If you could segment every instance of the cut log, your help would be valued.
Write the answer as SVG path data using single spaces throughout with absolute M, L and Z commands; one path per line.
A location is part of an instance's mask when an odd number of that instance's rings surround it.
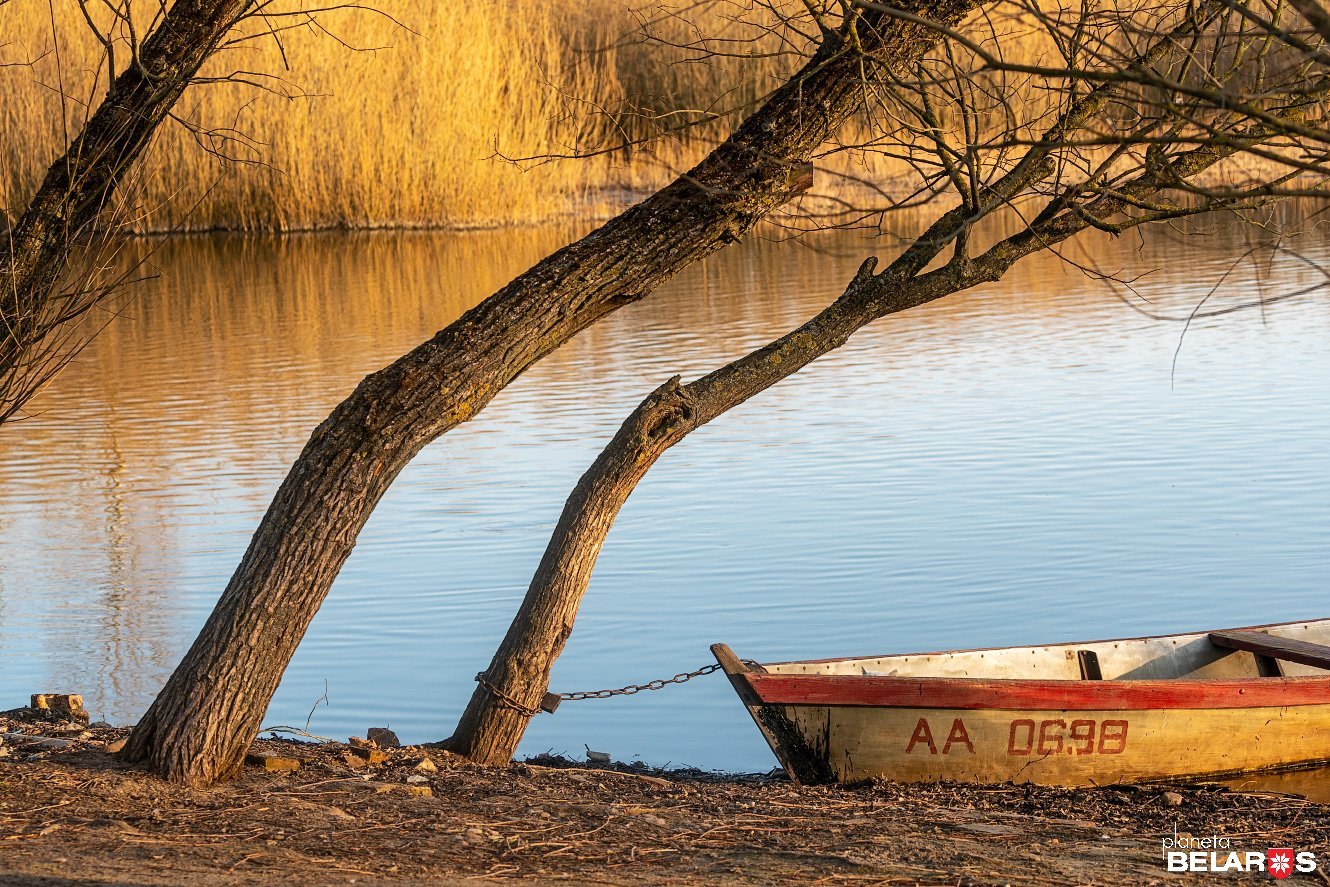
M 30 708 L 35 712 L 53 719 L 78 721 L 87 724 L 90 720 L 90 716 L 83 707 L 83 696 L 75 694 L 51 694 L 31 694 Z

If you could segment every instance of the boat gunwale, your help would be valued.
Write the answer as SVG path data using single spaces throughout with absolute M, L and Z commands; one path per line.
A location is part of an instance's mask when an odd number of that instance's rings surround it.
M 748 671 L 740 675 L 763 705 L 902 708 L 951 710 L 1072 711 L 1159 711 L 1175 709 L 1240 709 L 1330 705 L 1330 675 L 1196 679 L 1102 680 L 836 675 L 768 673 Z
M 759 665 L 775 667 L 798 665 L 817 665 L 872 660 L 943 656 L 973 653 L 1001 652 L 1123 643 L 1167 640 L 1175 638 L 1190 638 L 1203 639 L 1213 631 L 1255 631 L 1330 623 L 1330 617 L 1319 618 L 1227 628 L 1108 639 L 1059 641 L 1041 644 L 1023 644 L 988 647 L 962 648 L 946 650 L 858 655 L 841 657 L 764 662 Z

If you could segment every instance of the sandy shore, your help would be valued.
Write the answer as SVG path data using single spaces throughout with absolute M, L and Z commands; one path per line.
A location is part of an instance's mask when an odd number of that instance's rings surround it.
M 542 758 L 501 768 L 481 768 L 426 747 L 378 750 L 266 740 L 255 744 L 256 753 L 300 765 L 295 771 L 272 772 L 255 762 L 237 782 L 204 792 L 175 787 L 120 763 L 106 747 L 128 731 L 0 719 L 0 732 L 8 732 L 0 759 L 0 882 L 7 885 L 138 884 L 439 884 L 512 879 L 581 883 L 1058 884 L 1243 881 L 1244 875 L 1170 875 L 1161 857 L 1161 837 L 1175 833 L 1223 836 L 1241 851 L 1283 847 L 1313 851 L 1330 864 L 1330 807 L 1279 794 L 1239 794 L 1216 788 L 1161 787 L 1066 790 L 1020 786 L 972 787 L 875 784 L 852 787 L 797 787 L 779 778 L 589 766 Z M 54 748 L 17 733 L 63 736 L 67 744 Z M 1293 883 L 1330 883 L 1321 872 L 1294 875 Z

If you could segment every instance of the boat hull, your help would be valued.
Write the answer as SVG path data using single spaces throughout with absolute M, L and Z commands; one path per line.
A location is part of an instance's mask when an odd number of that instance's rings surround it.
M 910 782 L 1029 783 L 1081 786 L 1217 777 L 1330 763 L 1330 619 L 1220 632 L 1033 647 L 778 663 L 765 666 L 739 660 L 726 645 L 711 649 L 789 776 L 798 783 L 852 782 L 876 778 Z
M 959 709 L 800 705 L 769 707 L 768 721 L 783 720 L 789 725 L 783 748 L 772 747 L 786 763 L 791 775 L 805 774 L 799 781 L 857 782 L 875 777 L 907 782 L 1032 783 L 1068 786 L 1103 785 L 1234 774 L 1330 761 L 1330 705 L 1211 709 L 1079 710 Z

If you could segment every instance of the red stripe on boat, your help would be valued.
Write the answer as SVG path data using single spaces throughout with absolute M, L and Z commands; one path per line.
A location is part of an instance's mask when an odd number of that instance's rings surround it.
M 1109 681 L 933 678 L 768 674 L 750 672 L 742 675 L 762 702 L 777 705 L 804 705 L 1067 711 L 1086 710 L 1215 709 L 1294 706 L 1330 703 L 1330 677 L 1258 678 L 1239 680 L 1159 680 Z

